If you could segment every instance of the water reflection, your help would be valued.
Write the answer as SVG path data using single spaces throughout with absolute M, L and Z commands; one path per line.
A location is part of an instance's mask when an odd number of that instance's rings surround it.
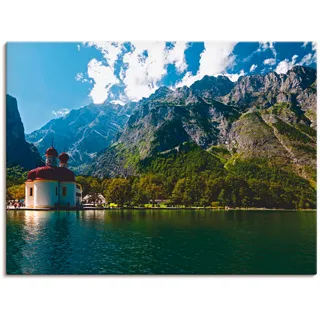
M 40 224 L 39 217 L 40 212 L 34 211 L 26 211 L 24 215 L 24 219 L 25 223 L 24 222 L 25 236 L 27 237 L 31 237 L 29 238 L 34 240 L 35 242 L 39 234 L 39 228 Z
M 71 274 L 166 273 L 210 274 L 249 273 L 314 273 L 316 257 L 316 212 L 273 212 L 231 211 L 225 212 L 178 210 L 174 211 L 166 210 L 129 210 L 115 211 L 44 212 L 36 211 L 17 212 L 11 211 L 7 213 L 7 272 L 21 274 Z

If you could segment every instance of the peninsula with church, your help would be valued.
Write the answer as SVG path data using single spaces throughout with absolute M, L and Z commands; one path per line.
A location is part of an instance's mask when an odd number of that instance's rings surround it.
M 63 152 L 58 156 L 58 151 L 52 146 L 47 149 L 45 155 L 45 166 L 38 167 L 29 171 L 27 176 L 28 178 L 25 184 L 25 208 L 42 209 L 76 208 L 81 206 L 82 202 L 82 189 L 80 184 L 76 183 L 74 172 L 68 168 L 68 163 L 69 157 L 67 153 Z

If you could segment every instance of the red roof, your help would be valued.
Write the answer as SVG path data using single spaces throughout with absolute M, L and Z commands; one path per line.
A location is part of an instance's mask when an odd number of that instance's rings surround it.
M 39 167 L 29 171 L 28 176 L 28 180 L 49 180 L 68 181 L 75 181 L 75 176 L 73 172 L 69 169 L 64 167 L 60 167 L 42 166 L 44 167 Z
M 63 152 L 58 156 L 60 157 L 58 157 L 61 163 L 67 163 L 69 159 L 69 155 L 67 153 Z
M 55 148 L 51 146 L 52 147 L 50 147 L 47 149 L 45 154 L 48 155 L 58 157 L 58 153 L 56 149 Z

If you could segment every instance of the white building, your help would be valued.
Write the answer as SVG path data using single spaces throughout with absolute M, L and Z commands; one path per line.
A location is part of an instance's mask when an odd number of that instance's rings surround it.
M 75 182 L 75 175 L 68 167 L 67 163 L 69 159 L 68 153 L 63 152 L 58 156 L 57 150 L 52 147 L 48 148 L 45 155 L 46 157 L 46 165 L 29 171 L 28 175 L 28 179 L 25 184 L 25 206 L 28 208 L 70 208 L 78 206 L 82 204 L 82 189 L 80 185 Z M 58 167 L 58 158 L 60 162 Z
M 106 202 L 105 197 L 100 193 L 99 193 L 96 198 L 97 198 L 97 199 L 96 203 L 101 204 L 105 204 Z M 92 195 L 88 194 L 82 199 L 83 203 L 85 203 L 94 202 L 91 199 Z

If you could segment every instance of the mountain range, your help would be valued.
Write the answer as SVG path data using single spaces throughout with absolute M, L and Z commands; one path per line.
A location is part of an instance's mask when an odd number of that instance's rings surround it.
M 131 109 L 134 108 L 134 102 L 125 106 L 106 103 L 98 105 L 91 104 L 72 111 L 63 117 L 51 120 L 44 126 L 38 130 L 26 135 L 27 141 L 34 144 L 43 155 L 54 138 L 54 146 L 60 151 L 65 150 L 70 155 L 70 159 L 69 163 L 71 168 L 78 172 L 82 170 L 95 156 L 98 152 L 111 144 L 114 140 L 118 133 L 126 123 L 131 113 Z
M 239 161 L 262 161 L 292 173 L 314 185 L 316 180 L 316 70 L 307 67 L 295 66 L 285 74 L 270 73 L 263 75 L 242 76 L 234 83 L 224 76 L 206 76 L 189 87 L 185 86 L 174 90 L 166 87 L 161 87 L 148 98 L 144 98 L 136 103 L 129 103 L 123 106 L 106 102 L 100 105 L 92 104 L 72 111 L 64 117 L 52 120 L 38 130 L 26 135 L 27 142 L 22 143 L 35 155 L 31 163 L 25 164 L 20 156 L 14 154 L 15 136 L 14 132 L 19 132 L 19 139 L 24 138 L 22 122 L 17 115 L 16 99 L 7 96 L 7 115 L 14 109 L 14 116 L 7 117 L 7 156 L 9 161 L 16 157 L 15 161 L 28 168 L 33 166 L 40 159 L 36 147 L 43 154 L 53 138 L 56 149 L 65 150 L 71 155 L 70 166 L 78 173 L 102 177 L 130 176 L 155 169 L 155 163 L 170 161 L 171 164 L 183 154 L 200 147 L 202 158 L 211 157 L 220 162 L 226 170 L 236 165 Z
M 230 164 L 242 159 L 260 159 L 266 161 L 271 165 L 279 166 L 315 184 L 316 152 L 316 71 L 311 68 L 296 66 L 285 74 L 269 73 L 265 75 L 242 76 L 234 83 L 224 76 L 214 77 L 207 76 L 188 87 L 184 87 L 172 90 L 163 86 L 149 97 L 138 102 L 123 131 L 119 134 L 115 143 L 99 152 L 86 173 L 101 177 L 129 176 L 144 171 L 143 165 L 152 159 L 179 154 L 179 150 L 187 143 L 191 143 L 208 152 L 217 146 L 227 155 Z

